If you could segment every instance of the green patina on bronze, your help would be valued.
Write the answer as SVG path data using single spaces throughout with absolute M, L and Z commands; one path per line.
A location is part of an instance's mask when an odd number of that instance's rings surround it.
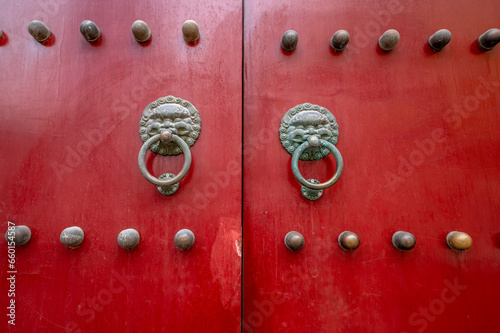
M 162 97 L 148 105 L 143 112 L 140 122 L 139 131 L 140 136 L 143 142 L 160 133 L 165 130 L 169 131 L 173 134 L 179 136 L 189 147 L 193 146 L 200 134 L 201 128 L 201 120 L 197 109 L 189 102 L 185 100 L 171 96 Z M 158 141 L 151 145 L 150 150 L 156 154 L 165 155 L 179 155 L 182 151 L 176 142 L 165 143 Z
M 295 151 L 302 143 L 307 142 L 308 138 L 312 136 L 316 136 L 320 139 L 328 141 L 332 144 L 337 144 L 339 133 L 338 125 L 335 118 L 330 111 L 322 107 L 308 103 L 304 103 L 296 106 L 286 112 L 282 119 L 279 130 L 280 140 L 284 148 L 292 155 Z M 300 160 L 318 160 L 328 155 L 330 151 L 325 147 L 309 147 L 300 156 Z
M 334 117 L 327 109 L 310 103 L 304 103 L 296 106 L 288 111 L 283 117 L 279 131 L 282 145 L 289 153 L 293 155 L 291 165 L 293 174 L 299 183 L 303 185 L 301 189 L 303 196 L 309 200 L 315 200 L 322 196 L 323 190 L 335 184 L 339 179 L 343 170 L 343 159 L 340 153 L 334 144 L 337 143 L 339 133 L 338 126 Z M 337 165 L 335 173 L 328 181 L 321 183 L 317 180 L 313 179 L 307 180 L 301 175 L 298 165 L 298 160 L 318 160 L 328 155 L 330 152 L 334 155 Z

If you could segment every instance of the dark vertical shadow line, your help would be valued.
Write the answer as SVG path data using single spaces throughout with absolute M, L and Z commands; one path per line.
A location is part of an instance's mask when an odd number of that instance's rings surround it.
M 242 0 L 242 39 L 241 43 L 242 51 L 241 76 L 241 90 L 242 101 L 241 136 L 242 141 L 241 144 L 241 281 L 241 322 L 240 320 L 241 333 L 243 333 L 244 325 L 243 326 L 244 320 L 244 293 L 243 295 L 244 290 L 243 285 L 244 287 L 244 248 L 244 229 L 243 225 L 244 217 L 244 156 L 244 123 L 245 101 L 245 32 L 245 2 L 246 1 Z

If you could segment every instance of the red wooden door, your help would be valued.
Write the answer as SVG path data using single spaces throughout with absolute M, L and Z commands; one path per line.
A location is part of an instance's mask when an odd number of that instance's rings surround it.
M 500 232 L 496 219 L 499 213 L 499 123 L 497 113 L 500 86 L 499 51 L 479 52 L 476 37 L 496 24 L 500 5 L 492 0 L 470 3 L 377 1 L 247 2 L 219 0 L 215 2 L 185 1 L 180 3 L 116 1 L 73 3 L 63 0 L 4 3 L 0 15 L 0 69 L 1 169 L 0 209 L 3 222 L 29 226 L 33 234 L 28 244 L 15 248 L 15 266 L 10 267 L 9 247 L 4 242 L 0 250 L 5 254 L 0 275 L 4 310 L 15 300 L 15 327 L 6 315 L 1 330 L 16 332 L 345 332 L 498 332 L 495 318 L 500 290 L 495 283 L 499 279 Z M 174 196 L 164 197 L 138 172 L 137 155 L 143 143 L 138 132 L 142 112 L 150 103 L 167 94 L 187 100 L 199 111 L 202 126 L 199 138 L 191 148 L 193 164 Z M 305 200 L 290 168 L 291 157 L 279 141 L 280 120 L 287 111 L 304 102 L 330 109 L 340 127 L 338 145 L 346 166 L 340 180 L 316 201 Z M 178 173 L 183 164 L 184 156 L 158 156 L 148 152 L 146 164 L 155 177 L 166 172 Z M 333 174 L 337 165 L 331 155 L 320 161 L 299 163 L 301 173 L 323 181 Z M 467 232 L 475 242 L 471 249 L 462 252 L 449 250 L 444 237 L 452 230 Z M 85 241 L 76 249 L 67 248 L 58 241 L 62 230 L 77 225 L 85 231 Z M 453 33 L 452 42 L 440 53 L 431 52 L 426 39 L 441 27 Z M 37 43 L 25 30 L 32 19 L 42 20 L 53 32 L 45 44 Z M 199 23 L 202 37 L 194 46 L 184 43 L 180 26 L 189 18 Z M 401 40 L 392 52 L 382 52 L 376 43 L 380 35 L 390 27 L 400 32 Z M 102 31 L 100 42 L 88 44 L 77 29 L 84 19 L 95 21 Z M 120 249 L 115 238 L 127 227 L 140 231 L 140 244 L 132 250 Z M 136 18 L 148 22 L 153 38 L 146 44 L 136 43 L 129 29 Z M 416 247 L 406 252 L 395 249 L 390 239 L 396 231 L 408 231 L 416 237 Z M 328 43 L 334 31 L 348 29 L 352 39 L 343 53 L 333 52 Z M 182 252 L 173 243 L 174 234 L 185 227 L 193 231 L 196 241 L 192 248 Z M 359 234 L 361 245 L 354 251 L 344 251 L 336 239 L 345 229 Z M 292 28 L 301 36 L 296 50 L 289 54 L 279 47 L 282 33 Z M 292 229 L 305 236 L 305 246 L 297 252 L 287 249 L 282 239 Z M 242 252 L 241 226 L 245 240 Z
M 499 265 L 500 161 L 500 124 L 498 113 L 500 102 L 500 49 L 480 53 L 475 40 L 485 31 L 498 25 L 499 1 L 488 0 L 472 2 L 438 1 L 331 1 L 294 2 L 277 0 L 265 2 L 245 1 L 244 162 L 244 240 L 243 331 L 249 332 L 498 332 Z M 340 132 L 337 147 L 343 156 L 344 170 L 340 180 L 314 202 L 304 198 L 290 168 L 291 156 L 279 142 L 280 120 L 288 110 L 304 102 L 326 107 L 336 118 Z M 320 161 L 298 163 L 303 176 L 324 181 L 335 172 L 335 161 L 331 155 Z M 472 248 L 463 252 L 454 252 L 446 246 L 445 236 L 454 229 L 468 233 L 474 241 Z M 443 27 L 452 32 L 451 43 L 438 53 L 433 53 L 427 44 L 428 37 Z M 408 231 L 416 237 L 416 247 L 407 252 L 393 248 L 391 237 L 397 231 Z M 381 52 L 377 39 L 388 29 L 398 29 L 401 39 L 393 52 Z M 351 40 L 343 53 L 332 52 L 329 39 L 339 29 L 349 30 Z M 292 54 L 283 53 L 279 44 L 282 34 L 290 28 L 298 32 L 298 46 Z M 357 250 L 345 251 L 338 244 L 338 235 L 345 230 L 357 233 L 361 242 Z M 300 251 L 292 252 L 285 247 L 283 238 L 291 230 L 301 232 L 306 243 Z
M 2 319 L 0 332 L 234 332 L 240 329 L 241 219 L 241 28 L 242 7 L 239 1 L 219 1 L 215 3 L 199 1 L 50 1 L 1 1 L 0 24 L 4 33 L 0 47 L 0 129 L 1 211 L 3 231 L 8 221 L 31 227 L 32 237 L 29 243 L 16 249 L 15 297 L 8 296 L 10 271 L 7 265 L 7 244 L 2 242 L 1 291 Z M 149 103 L 168 95 L 188 100 L 199 111 L 202 129 L 198 140 L 191 148 L 193 163 L 175 196 L 165 197 L 143 178 L 136 164 L 142 143 L 138 130 L 142 113 Z M 157 176 L 166 172 L 179 173 L 184 159 L 182 155 L 165 157 L 149 153 L 146 160 L 150 172 Z M 78 225 L 85 233 L 84 242 L 76 250 L 63 246 L 59 240 L 62 229 Z M 34 19 L 43 21 L 53 32 L 48 42 L 41 45 L 28 34 L 27 25 Z M 142 239 L 134 250 L 125 250 L 117 245 L 117 235 L 126 228 L 136 228 Z M 201 38 L 195 46 L 184 43 L 180 25 L 190 18 L 200 25 Z M 86 19 L 94 21 L 103 33 L 98 43 L 90 44 L 80 35 L 79 24 Z M 151 42 L 144 44 L 136 43 L 130 27 L 137 19 L 145 20 L 152 32 Z M 180 251 L 174 244 L 174 235 L 182 228 L 192 229 L 196 242 L 189 251 Z M 6 315 L 11 299 L 15 299 L 15 326 L 8 324 Z

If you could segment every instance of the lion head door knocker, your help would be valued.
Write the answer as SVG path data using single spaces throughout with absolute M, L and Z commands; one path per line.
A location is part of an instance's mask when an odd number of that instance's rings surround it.
M 143 112 L 140 122 L 139 132 L 141 138 L 144 143 L 140 150 L 138 158 L 139 168 L 142 174 L 148 181 L 157 186 L 159 192 L 165 195 L 171 195 L 175 193 L 179 187 L 179 183 L 187 174 L 191 165 L 191 155 L 189 147 L 193 146 L 201 131 L 201 122 L 198 111 L 191 103 L 185 100 L 171 96 L 159 98 L 159 99 L 149 104 Z M 146 167 L 145 157 L 148 149 L 157 154 L 164 155 L 178 155 L 184 152 L 184 164 L 179 174 L 175 175 L 170 173 L 166 173 L 157 178 L 151 175 Z
M 342 173 L 343 167 L 343 160 L 341 154 L 335 146 L 339 135 L 338 126 L 334 117 L 326 108 L 308 103 L 298 105 L 287 111 L 282 119 L 279 131 L 280 139 L 283 146 L 287 152 L 293 155 L 291 165 L 293 174 L 297 180 L 302 186 L 301 191 L 304 197 L 310 200 L 317 200 L 322 194 L 323 190 L 335 184 L 339 179 Z M 327 156 L 331 151 L 336 161 L 337 166 L 336 171 L 332 178 L 325 182 L 321 183 L 315 179 L 306 180 L 301 174 L 298 165 L 298 159 L 306 161 L 311 160 L 318 160 Z

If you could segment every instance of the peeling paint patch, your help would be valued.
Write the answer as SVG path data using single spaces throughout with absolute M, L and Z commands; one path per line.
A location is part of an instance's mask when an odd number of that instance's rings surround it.
M 240 258 L 242 255 L 242 243 L 241 238 L 236 240 L 235 239 L 235 244 L 236 252 Z
M 219 284 L 220 288 L 220 300 L 224 308 L 230 311 L 234 311 L 236 316 L 240 312 L 241 301 L 240 297 L 241 293 L 241 241 L 240 220 L 229 218 L 221 218 L 218 229 L 211 251 L 210 269 L 214 282 Z

